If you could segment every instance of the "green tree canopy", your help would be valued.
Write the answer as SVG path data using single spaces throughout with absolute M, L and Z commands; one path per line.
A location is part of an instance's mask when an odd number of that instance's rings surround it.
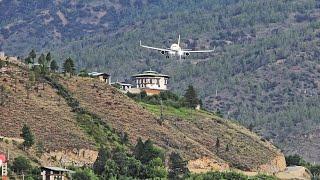
M 169 157 L 169 178 L 172 179 L 178 179 L 185 175 L 185 174 L 189 173 L 189 171 L 187 167 L 187 162 L 183 160 L 179 153 L 173 152 L 172 152 Z
M 98 180 L 99 178 L 94 174 L 92 170 L 88 169 L 80 169 L 76 171 L 77 172 L 73 174 L 72 177 L 75 180 Z
M 197 105 L 199 105 L 199 99 L 198 99 L 196 91 L 192 85 L 189 85 L 185 93 L 185 95 L 184 95 L 187 107 L 194 108 L 196 108 Z
M 50 64 L 50 67 L 51 71 L 56 72 L 59 68 L 59 67 L 56 61 L 54 60 L 52 60 Z
M 139 138 L 137 143 L 134 149 L 134 152 L 135 158 L 139 160 L 144 164 L 148 163 L 152 160 L 156 158 L 164 159 L 164 152 L 159 148 L 155 147 L 150 139 L 148 139 L 144 144 L 141 138 Z
M 22 156 L 19 156 L 15 158 L 12 164 L 12 167 L 11 167 L 16 173 L 20 173 L 24 172 L 25 173 L 31 170 L 32 168 L 32 167 L 29 160 L 26 158 Z
M 24 125 L 22 129 L 22 133 L 21 135 L 23 138 L 24 139 L 23 146 L 27 148 L 31 147 L 34 143 L 34 136 L 31 131 L 29 127 L 25 124 Z
M 63 67 L 64 73 L 70 73 L 70 76 L 74 74 L 75 72 L 75 67 L 74 62 L 70 57 L 68 58 L 67 58 L 63 64 Z
M 32 60 L 32 62 L 33 64 L 36 57 L 36 53 L 34 49 L 33 48 L 29 54 L 29 56 Z
M 104 173 L 105 169 L 106 163 L 110 154 L 104 147 L 100 147 L 97 159 L 96 160 L 93 165 L 93 169 L 94 173 L 98 175 L 102 175 Z

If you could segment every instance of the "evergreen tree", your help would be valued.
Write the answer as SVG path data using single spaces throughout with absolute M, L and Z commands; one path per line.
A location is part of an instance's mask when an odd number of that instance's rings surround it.
M 19 156 L 15 158 L 12 164 L 12 167 L 11 167 L 15 172 L 20 174 L 20 173 L 24 172 L 25 173 L 31 170 L 32 167 L 29 160 L 22 156 Z
M 179 179 L 186 174 L 190 172 L 189 171 L 187 167 L 187 162 L 183 160 L 179 153 L 175 153 L 177 152 L 173 152 L 170 154 L 169 161 L 169 179 Z
M 68 58 L 67 58 L 63 64 L 63 67 L 64 73 L 68 73 L 70 74 L 70 78 L 75 72 L 75 67 L 74 62 L 70 57 Z
M 144 146 L 144 150 L 143 157 L 140 159 L 139 159 L 143 164 L 148 163 L 154 159 L 157 158 L 159 158 L 163 160 L 164 158 L 164 154 L 162 150 L 154 146 L 152 141 L 149 138 L 146 142 L 145 140 Z
M 144 156 L 144 144 L 141 138 L 142 137 L 139 137 L 136 145 L 134 149 L 134 154 L 135 158 L 139 160 L 143 158 L 142 157 Z
M 216 147 L 216 152 L 219 153 L 220 144 L 220 140 L 217 136 L 215 147 Z
M 250 124 L 248 128 L 250 131 L 253 131 L 254 126 L 253 123 L 250 123 Z
M 29 54 L 29 56 L 32 60 L 33 65 L 36 57 L 36 53 L 34 49 L 33 48 Z
M 34 143 L 34 136 L 31 131 L 29 127 L 28 127 L 25 123 L 22 129 L 22 133 L 21 136 L 22 136 L 24 140 L 23 145 L 26 149 L 27 148 L 31 147 Z
M 40 70 L 41 74 L 45 74 L 46 72 L 46 59 L 44 54 L 43 53 L 39 56 L 38 61 L 39 65 L 40 63 Z
M 141 163 L 145 164 L 150 162 L 152 160 L 156 158 L 164 159 L 164 154 L 162 150 L 154 146 L 151 140 L 149 138 L 144 144 L 141 138 L 139 138 L 134 150 L 134 154 L 135 158 L 141 161 Z
M 162 179 L 166 179 L 168 175 L 168 173 L 165 167 L 161 158 L 155 158 L 148 163 L 147 168 L 147 177 L 150 178 L 154 179 L 158 178 Z
M 121 143 L 124 144 L 128 144 L 129 142 L 129 138 L 127 133 L 125 132 L 121 134 Z
M 197 98 L 197 94 L 193 86 L 191 85 L 189 85 L 186 91 L 184 96 L 185 98 L 187 107 L 192 108 L 196 108 L 196 107 L 199 103 L 199 99 Z
M 39 56 L 38 61 L 38 62 L 40 65 L 44 65 L 45 63 L 45 55 L 43 53 Z
M 52 61 L 52 57 L 50 52 L 48 52 L 45 59 L 46 59 L 47 64 L 48 64 Z
M 28 64 L 32 63 L 32 61 L 30 57 L 26 57 L 28 58 L 25 58 L 25 63 Z
M 96 160 L 93 165 L 93 169 L 94 173 L 98 175 L 102 175 L 104 173 L 106 164 L 109 154 L 107 150 L 103 147 L 100 147 L 97 159 Z
M 51 71 L 56 72 L 59 68 L 59 67 L 56 61 L 54 60 L 52 60 L 50 64 L 50 67 Z
M 0 60 L 0 68 L 5 67 L 6 64 L 5 61 Z

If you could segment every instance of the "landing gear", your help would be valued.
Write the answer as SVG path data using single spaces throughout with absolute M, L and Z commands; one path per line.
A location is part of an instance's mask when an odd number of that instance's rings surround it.
M 166 55 L 167 60 L 169 57 L 169 55 Z

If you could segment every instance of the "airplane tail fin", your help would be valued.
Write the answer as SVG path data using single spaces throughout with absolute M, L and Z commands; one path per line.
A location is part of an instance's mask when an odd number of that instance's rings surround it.
M 178 46 L 180 46 L 180 42 L 181 40 L 180 35 L 179 33 L 178 42 Z

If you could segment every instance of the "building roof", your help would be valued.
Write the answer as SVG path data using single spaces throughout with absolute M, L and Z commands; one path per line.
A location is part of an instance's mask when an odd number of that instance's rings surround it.
M 54 171 L 67 172 L 74 173 L 74 171 L 62 168 L 58 167 L 42 167 L 42 169 L 50 170 Z
M 145 71 L 141 74 L 137 74 L 132 76 L 133 77 L 163 77 L 170 78 L 170 76 L 163 74 L 161 74 L 155 71 L 151 71 L 151 70 L 149 71 Z
M 118 84 L 122 86 L 132 86 L 132 84 L 123 82 L 114 82 L 112 83 L 111 84 L 111 85 L 116 84 Z
M 105 73 L 93 72 L 88 73 L 89 76 L 99 76 L 104 75 L 111 76 L 109 74 Z

